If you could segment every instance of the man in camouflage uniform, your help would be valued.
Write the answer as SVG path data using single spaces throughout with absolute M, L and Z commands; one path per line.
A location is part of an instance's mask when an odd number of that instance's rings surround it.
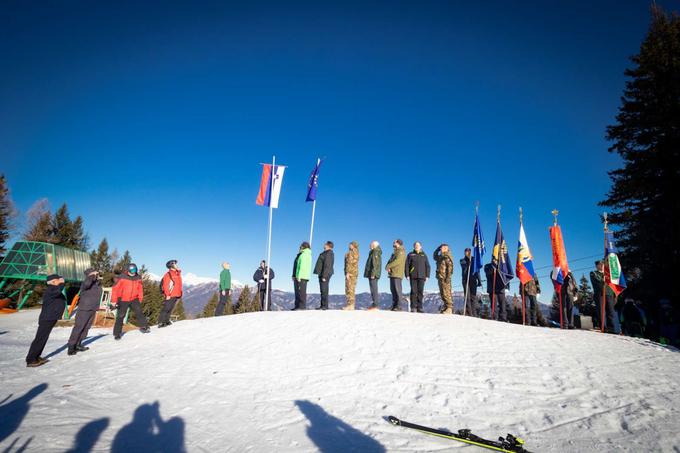
M 537 326 L 537 313 L 539 308 L 538 303 L 537 297 L 541 292 L 540 283 L 536 275 L 533 279 L 528 281 L 523 287 L 525 299 L 525 303 L 528 309 L 529 313 L 529 325 L 533 326 Z
M 358 275 L 358 263 L 359 259 L 358 244 L 356 241 L 352 241 L 349 245 L 349 249 L 345 256 L 344 262 L 345 284 L 346 305 L 342 310 L 355 310 L 355 292 Z
M 438 281 L 440 294 L 444 304 L 440 311 L 443 314 L 452 314 L 453 310 L 452 302 L 451 283 L 451 279 L 453 271 L 453 261 L 448 244 L 441 244 L 435 251 L 433 257 L 436 264 L 436 277 Z

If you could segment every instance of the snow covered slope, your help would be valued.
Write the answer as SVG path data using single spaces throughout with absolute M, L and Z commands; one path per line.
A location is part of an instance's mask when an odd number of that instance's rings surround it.
M 456 316 L 379 312 L 312 311 L 259 313 L 186 321 L 143 335 L 135 330 L 116 343 L 108 331 L 93 330 L 89 351 L 69 358 L 63 348 L 69 329 L 56 328 L 45 350 L 52 362 L 38 369 L 27 369 L 23 360 L 37 320 L 37 310 L 0 317 L 0 451 L 14 451 L 26 445 L 26 451 L 99 451 L 130 452 L 134 451 L 337 452 L 476 450 L 390 425 L 382 417 L 390 415 L 433 427 L 470 428 L 479 435 L 493 438 L 510 432 L 525 438 L 529 450 L 565 452 L 676 451 L 680 446 L 680 353 L 646 341 L 587 332 L 524 327 Z

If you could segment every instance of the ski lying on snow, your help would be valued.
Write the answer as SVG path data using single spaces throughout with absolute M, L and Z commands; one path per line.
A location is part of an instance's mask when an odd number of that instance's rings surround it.
M 523 448 L 524 441 L 521 439 L 509 434 L 505 438 L 499 437 L 499 441 L 494 441 L 482 438 L 475 435 L 468 429 L 461 429 L 456 433 L 452 433 L 444 430 L 436 429 L 419 425 L 401 420 L 393 416 L 389 416 L 388 420 L 393 425 L 416 430 L 426 434 L 447 439 L 454 440 L 479 447 L 501 452 L 514 453 L 531 453 Z

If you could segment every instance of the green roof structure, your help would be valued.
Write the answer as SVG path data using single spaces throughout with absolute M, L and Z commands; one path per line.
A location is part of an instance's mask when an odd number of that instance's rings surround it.
M 26 241 L 17 241 L 0 263 L 0 290 L 9 282 L 20 281 L 20 288 L 9 295 L 10 299 L 18 293 L 23 293 L 22 299 L 18 304 L 19 309 L 23 306 L 35 285 L 41 282 L 45 282 L 47 276 L 53 274 L 60 274 L 67 283 L 81 283 L 84 278 L 84 271 L 91 266 L 91 261 L 88 253 L 44 242 Z

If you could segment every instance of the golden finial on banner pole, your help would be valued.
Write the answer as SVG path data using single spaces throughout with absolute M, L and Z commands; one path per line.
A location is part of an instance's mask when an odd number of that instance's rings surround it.
M 604 226 L 604 230 L 607 231 L 608 231 L 608 213 L 606 212 L 603 213 Z
M 554 209 L 554 210 L 550 212 L 553 214 L 554 218 L 554 226 L 557 226 L 558 223 L 557 219 L 559 212 L 557 209 Z

